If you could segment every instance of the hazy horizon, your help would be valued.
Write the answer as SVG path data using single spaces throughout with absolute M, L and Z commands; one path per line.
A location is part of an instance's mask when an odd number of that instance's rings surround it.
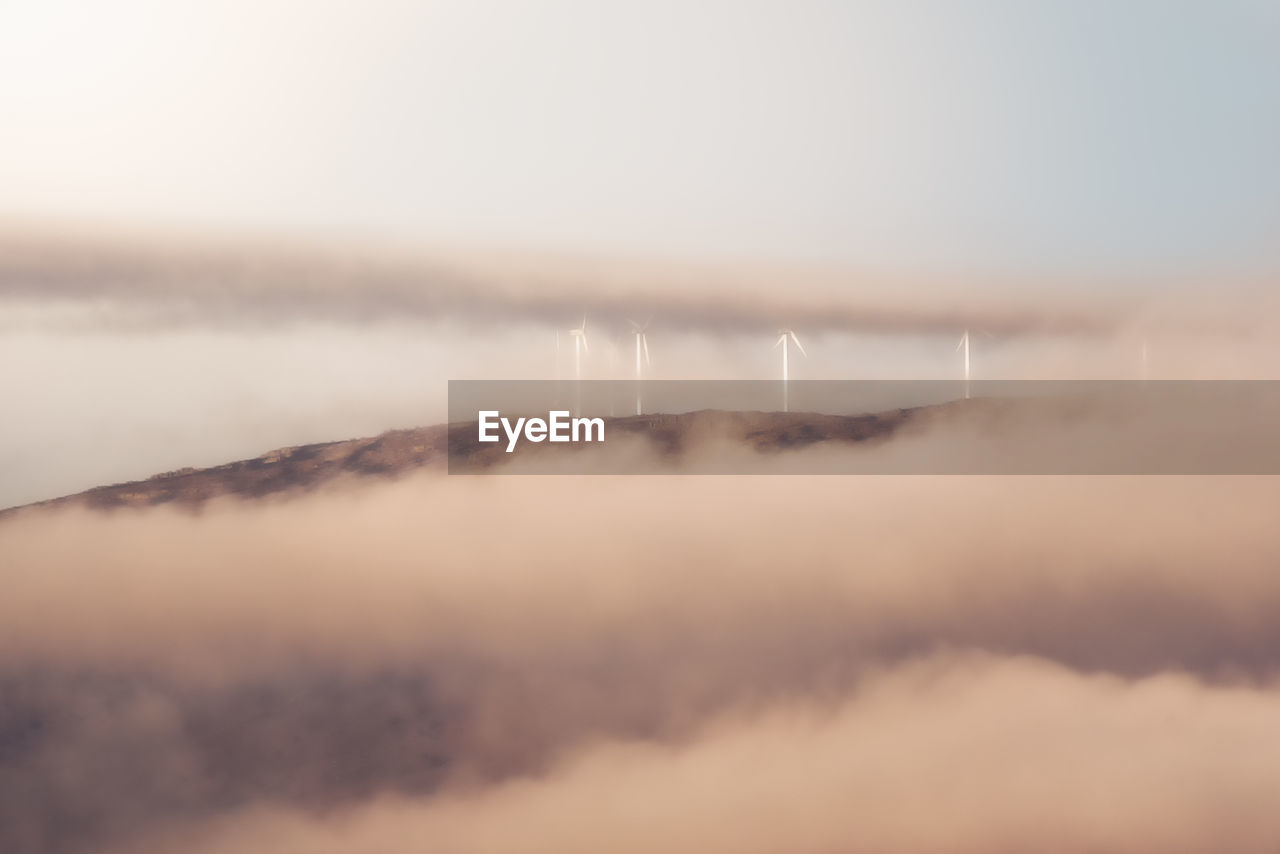
M 634 3 L 407 0 L 166 3 L 132 0 L 97 8 L 67 0 L 8 4 L 0 13 L 0 108 L 6 117 L 0 216 L 62 222 L 290 236 L 460 243 L 627 255 L 846 265 L 913 276 L 1017 276 L 1085 284 L 1131 275 L 1154 283 L 1170 277 L 1276 274 L 1280 176 L 1271 163 L 1280 141 L 1280 7 L 1266 0 L 1025 4 L 1007 1 Z

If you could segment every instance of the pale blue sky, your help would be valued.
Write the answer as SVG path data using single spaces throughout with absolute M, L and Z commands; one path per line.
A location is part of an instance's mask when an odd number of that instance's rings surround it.
M 1280 3 L 1263 0 L 889 0 L 881 2 L 653 2 L 314 0 L 116 0 L 9 0 L 0 10 L 0 217 L 522 245 L 560 249 L 831 262 L 873 269 L 939 273 L 1032 273 L 1046 278 L 1277 270 L 1280 210 Z

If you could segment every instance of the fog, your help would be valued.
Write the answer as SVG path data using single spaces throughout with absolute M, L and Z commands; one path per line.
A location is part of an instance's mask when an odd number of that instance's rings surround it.
M 596 747 L 545 779 L 512 782 L 477 794 L 414 800 L 390 796 L 334 816 L 258 808 L 118 851 L 268 852 L 285 848 L 300 852 L 392 851 L 425 841 L 454 852 L 718 851 L 751 852 L 905 851 L 932 852 L 1046 851 L 1271 850 L 1277 838 L 1266 793 L 1277 783 L 1274 717 L 1279 709 L 1274 691 L 1210 688 L 1181 677 L 1162 677 L 1131 683 L 1077 674 L 1041 662 L 940 655 L 871 677 L 855 697 L 833 712 L 789 704 L 755 719 L 719 723 L 693 743 L 676 747 L 622 744 Z
M 1280 596 L 1273 514 L 1280 488 L 1270 478 L 558 478 L 455 478 L 431 472 L 393 482 L 349 482 L 287 501 L 218 501 L 199 512 L 32 510 L 0 521 L 6 595 L 0 603 L 0 676 L 5 682 L 4 847 L 19 850 L 390 850 L 431 839 L 461 851 L 526 850 L 819 850 L 855 846 L 875 851 L 1045 849 L 1178 850 L 1262 850 L 1276 841 L 1265 793 L 1279 765 L 1259 750 L 1274 739 Z
M 623 326 L 636 315 L 660 316 L 669 329 L 722 333 L 773 331 L 781 321 L 816 331 L 857 329 L 869 333 L 949 332 L 977 325 L 1001 334 L 1039 332 L 1100 332 L 1116 324 L 1118 312 L 1142 304 L 1134 282 L 1111 297 L 1098 288 L 1076 297 L 1067 289 L 1026 288 L 1028 281 L 1008 274 L 981 279 L 971 274 L 920 276 L 845 265 L 723 260 L 693 260 L 655 256 L 520 250 L 502 246 L 383 244 L 337 239 L 326 243 L 136 232 L 31 231 L 11 224 L 0 233 L 0 296 L 60 301 L 64 309 L 86 301 L 91 312 L 59 317 L 68 326 L 108 322 L 123 330 L 175 326 L 260 325 L 305 320 L 365 321 L 445 318 L 480 323 L 528 321 L 557 325 L 582 314 Z M 1255 290 L 1260 279 L 1236 276 L 1229 283 L 1234 289 Z

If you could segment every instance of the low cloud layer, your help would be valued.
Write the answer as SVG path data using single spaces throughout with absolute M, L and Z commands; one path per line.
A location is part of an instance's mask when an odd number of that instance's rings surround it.
M 1154 850 L 1266 850 L 1277 842 L 1265 793 L 1275 789 L 1276 696 L 1280 601 L 1273 516 L 1280 489 L 1271 478 L 454 478 L 429 473 L 392 483 L 344 484 L 290 501 L 214 503 L 196 516 L 175 511 L 30 511 L 0 521 L 6 595 L 0 601 L 0 805 L 0 848 L 28 851 L 381 851 L 433 841 L 451 850 L 820 851 Z
M 864 334 L 952 334 L 969 326 L 1008 336 L 1035 334 L 1104 335 L 1141 313 L 1148 284 L 1130 283 L 1108 288 L 959 274 L 925 279 L 888 273 L 779 264 L 696 263 L 627 257 L 579 256 L 487 249 L 396 250 L 351 245 L 323 247 L 125 237 L 34 234 L 11 228 L 0 232 L 0 297 L 60 301 L 63 321 L 73 327 L 107 323 L 126 330 L 187 326 L 268 325 L 306 321 L 446 320 L 474 324 L 529 322 L 559 326 L 583 315 L 626 330 L 628 319 L 659 318 L 666 329 L 724 335 L 771 332 L 786 324 L 814 332 L 856 332 Z M 1221 327 L 1225 321 L 1200 315 L 1182 320 L 1202 328 Z M 1261 293 L 1261 282 L 1233 281 L 1233 290 Z
M 597 746 L 543 778 L 514 781 L 475 793 L 426 799 L 387 798 L 326 816 L 258 808 L 120 850 L 150 854 L 178 847 L 203 854 L 257 854 L 285 849 L 310 854 L 393 850 L 425 842 L 442 850 L 491 854 L 511 851 L 643 854 L 650 851 L 821 852 L 846 850 L 938 852 L 1045 851 L 1270 851 L 1280 840 L 1268 795 L 1280 782 L 1280 749 L 1274 748 L 1280 692 L 1252 689 L 1210 689 L 1183 677 L 1161 677 L 1132 682 L 1080 675 L 1041 661 L 940 654 L 869 678 L 852 699 L 833 711 L 789 703 L 746 721 L 719 722 L 691 743 L 671 746 L 625 743 Z

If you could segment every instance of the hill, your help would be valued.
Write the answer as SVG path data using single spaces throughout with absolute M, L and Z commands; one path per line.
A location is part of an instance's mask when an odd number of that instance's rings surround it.
M 450 470 L 455 473 L 479 473 L 511 459 L 500 444 L 483 444 L 478 441 L 475 421 L 391 431 L 378 436 L 275 449 L 255 458 L 202 469 L 189 468 L 163 473 L 138 481 L 96 487 L 81 493 L 25 506 L 55 506 L 75 503 L 98 509 L 175 504 L 193 509 L 221 495 L 251 498 L 311 489 L 339 477 L 396 477 L 422 469 Z M 888 438 L 923 412 L 974 403 L 973 401 L 855 416 L 809 413 L 700 411 L 685 413 L 605 418 L 608 435 L 646 436 L 658 454 L 676 459 L 697 438 L 718 437 L 762 453 L 782 452 L 823 442 L 855 443 Z M 543 453 L 573 453 L 581 446 L 563 445 L 536 448 Z M 20 507 L 0 511 L 0 518 L 25 508 Z

